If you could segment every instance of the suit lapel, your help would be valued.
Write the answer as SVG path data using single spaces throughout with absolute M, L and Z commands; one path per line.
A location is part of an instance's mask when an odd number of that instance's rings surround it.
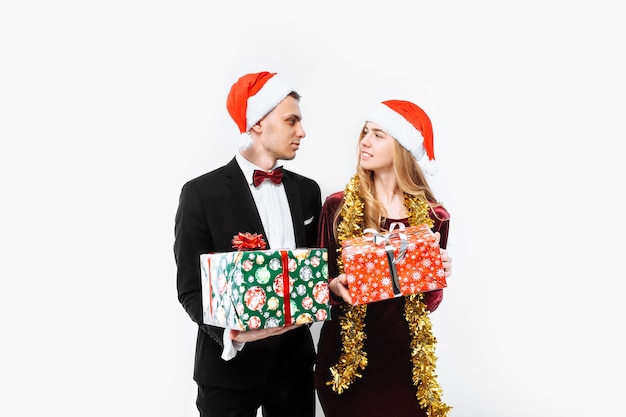
M 230 191 L 234 199 L 247 220 L 251 230 L 242 230 L 242 232 L 261 233 L 265 236 L 265 232 L 253 198 L 250 191 L 248 184 L 234 157 L 225 167 L 225 176 L 226 185 Z

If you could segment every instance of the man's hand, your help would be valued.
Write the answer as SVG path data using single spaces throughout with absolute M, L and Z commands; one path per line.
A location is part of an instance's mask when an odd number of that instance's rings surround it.
M 299 327 L 302 325 L 293 325 L 285 326 L 281 327 L 269 328 L 254 330 L 241 331 L 233 329 L 230 329 L 229 335 L 230 339 L 236 342 L 245 343 L 252 342 L 258 340 L 264 339 L 268 337 L 279 335 Z

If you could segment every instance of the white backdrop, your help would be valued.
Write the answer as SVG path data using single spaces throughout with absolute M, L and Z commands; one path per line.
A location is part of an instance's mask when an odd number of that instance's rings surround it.
M 282 1 L 4 1 L 0 7 L 1 250 L 0 343 L 0 416 L 195 416 L 195 386 L 191 378 L 196 328 L 176 300 L 173 227 L 180 188 L 185 181 L 227 162 L 234 153 L 235 126 L 224 109 L 228 87 L 244 72 L 267 70 L 285 73 L 299 86 L 307 135 L 296 159 L 285 165 L 319 181 L 324 196 L 341 189 L 355 168 L 355 143 L 364 112 L 377 100 L 396 98 L 416 101 L 432 118 L 440 173 L 431 184 L 452 215 L 449 248 L 455 263 L 442 306 L 432 316 L 438 342 L 438 372 L 444 400 L 453 407 L 452 417 L 620 416 L 624 362 L 622 282 L 624 217 L 622 195 L 625 98 L 624 24 L 618 1 L 362 1 L 346 6 L 337 1 L 294 2 Z

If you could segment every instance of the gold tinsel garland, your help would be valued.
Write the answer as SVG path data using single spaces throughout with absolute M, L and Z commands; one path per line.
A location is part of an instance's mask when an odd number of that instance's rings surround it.
M 437 381 L 435 348 L 436 340 L 432 333 L 432 327 L 427 306 L 423 301 L 423 294 L 405 295 L 405 316 L 412 336 L 411 347 L 411 359 L 413 366 L 413 383 L 417 388 L 416 395 L 420 405 L 430 417 L 446 417 L 451 408 L 441 401 L 442 390 Z M 330 368 L 332 379 L 326 383 L 332 386 L 333 391 L 339 394 L 348 389 L 355 380 L 362 377 L 361 371 L 368 365 L 367 354 L 363 349 L 366 336 L 364 322 L 367 310 L 367 303 L 354 306 L 344 302 L 341 307 L 343 313 L 339 318 L 342 342 L 342 350 L 337 364 Z M 343 273 L 343 265 L 341 257 L 341 245 L 345 240 L 362 235 L 364 213 L 364 204 L 360 196 L 360 183 L 358 175 L 354 175 L 347 184 L 344 193 L 344 200 L 341 212 L 341 221 L 338 227 L 338 254 L 337 261 L 340 273 Z M 429 215 L 429 204 L 415 197 L 405 194 L 405 205 L 409 212 L 409 225 L 414 226 L 426 223 L 430 228 L 434 224 Z
M 330 369 L 332 380 L 326 383 L 336 392 L 340 394 L 349 387 L 357 377 L 362 377 L 359 371 L 365 369 L 367 362 L 367 356 L 363 349 L 366 335 L 363 331 L 367 305 L 363 304 L 355 306 L 345 303 L 341 306 L 342 312 L 338 319 L 341 327 L 342 345 L 342 351 L 338 363 Z M 341 212 L 342 220 L 338 226 L 338 247 L 337 262 L 340 274 L 344 272 L 341 254 L 341 243 L 350 237 L 362 235 L 364 214 L 364 204 L 360 196 L 360 185 L 359 178 L 355 174 L 345 187 L 344 200 Z

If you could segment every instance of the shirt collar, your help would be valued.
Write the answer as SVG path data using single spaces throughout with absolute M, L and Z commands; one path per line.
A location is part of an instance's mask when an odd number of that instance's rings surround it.
M 248 184 L 253 186 L 253 174 L 255 170 L 265 171 L 249 161 L 245 158 L 238 152 L 235 156 L 237 162 L 245 177 Z M 276 163 L 272 170 L 278 167 L 278 163 Z

